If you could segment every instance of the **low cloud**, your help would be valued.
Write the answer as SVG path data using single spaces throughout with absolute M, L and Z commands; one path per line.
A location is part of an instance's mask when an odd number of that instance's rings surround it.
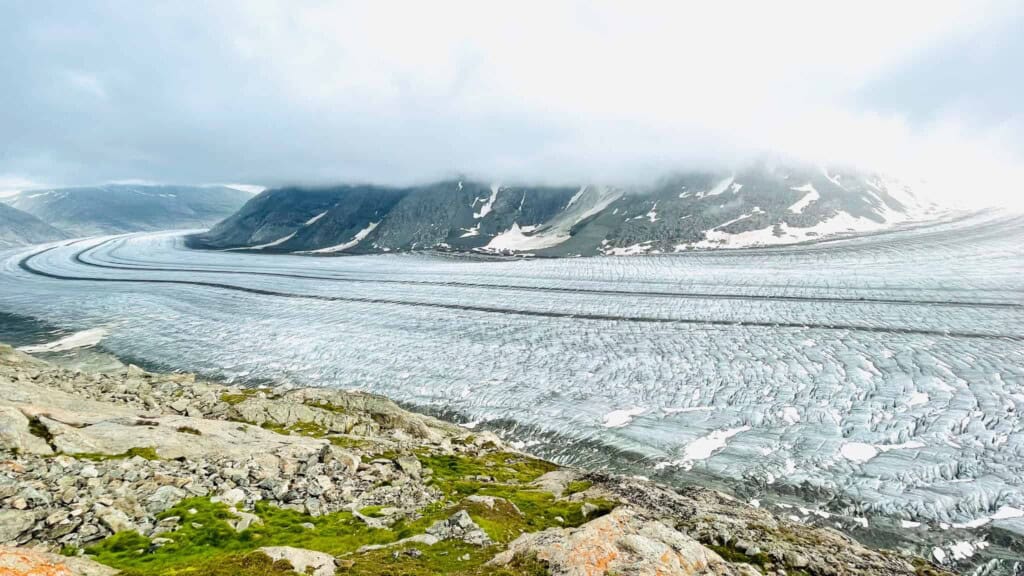
M 369 181 L 398 184 L 464 173 L 518 181 L 644 181 L 670 170 L 729 167 L 770 152 L 818 162 L 838 162 L 941 181 L 954 196 L 983 179 L 998 183 L 1019 177 L 1024 154 L 1019 98 L 983 99 L 985 93 L 1022 91 L 1012 61 L 982 47 L 950 68 L 932 64 L 937 53 L 1012 37 L 1024 20 L 1013 2 L 858 3 L 845 6 L 817 2 L 741 3 L 707 6 L 668 2 L 640 4 L 576 2 L 493 4 L 473 2 L 395 3 L 226 2 L 147 4 L 111 2 L 16 4 L 0 26 L 0 70 L 10 87 L 0 95 L 0 119 L 10 137 L 0 144 L 0 172 L 52 183 L 84 183 L 126 178 L 178 182 L 306 182 Z M 972 198 L 1005 203 L 1012 195 L 990 187 Z M 973 80 L 991 85 L 967 90 L 956 79 L 970 71 Z

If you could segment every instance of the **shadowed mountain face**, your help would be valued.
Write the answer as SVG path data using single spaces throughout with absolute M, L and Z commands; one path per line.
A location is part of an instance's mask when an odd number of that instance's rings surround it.
M 316 189 L 290 188 L 267 191 L 248 202 L 239 212 L 190 242 L 199 247 L 280 252 L 369 253 L 431 249 L 546 256 L 609 255 L 676 252 L 692 249 L 779 245 L 876 230 L 935 213 L 937 208 L 918 200 L 907 186 L 873 174 L 761 165 L 735 173 L 694 173 L 674 175 L 643 189 L 626 189 L 604 186 L 548 187 L 508 186 L 456 180 L 408 188 L 349 186 Z
M 65 233 L 41 221 L 32 215 L 0 203 L 0 249 L 64 239 L 68 237 Z
M 104 185 L 102 186 L 26 191 L 6 200 L 9 204 L 75 236 L 187 228 L 205 228 L 230 215 L 252 197 L 249 193 L 225 187 L 157 186 L 131 185 Z

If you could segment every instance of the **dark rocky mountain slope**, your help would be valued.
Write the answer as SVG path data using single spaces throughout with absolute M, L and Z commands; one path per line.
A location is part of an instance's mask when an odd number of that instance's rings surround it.
M 190 240 L 197 247 L 285 252 L 332 253 L 371 253 L 430 249 L 547 256 L 653 254 L 697 249 L 779 245 L 872 231 L 937 215 L 937 207 L 920 200 L 908 186 L 877 175 L 802 166 L 781 166 L 762 163 L 738 172 L 683 173 L 663 178 L 654 185 L 631 189 L 594 185 L 563 187 L 508 186 L 456 180 L 405 188 L 350 186 L 269 190 L 251 200 L 236 214 Z

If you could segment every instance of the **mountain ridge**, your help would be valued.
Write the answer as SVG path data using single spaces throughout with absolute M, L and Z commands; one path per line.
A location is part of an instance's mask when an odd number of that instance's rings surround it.
M 454 179 L 419 186 L 397 187 L 354 185 L 312 188 L 292 187 L 267 190 L 207 232 L 189 237 L 190 246 L 201 248 L 313 254 L 359 254 L 427 250 L 446 250 L 508 255 L 579 256 L 671 253 L 695 249 L 728 248 L 790 244 L 877 230 L 938 215 L 940 208 L 917 197 L 908 185 L 875 174 L 810 167 L 761 164 L 734 172 L 695 172 L 672 174 L 648 186 L 631 188 L 599 185 L 555 186 L 523 186 Z

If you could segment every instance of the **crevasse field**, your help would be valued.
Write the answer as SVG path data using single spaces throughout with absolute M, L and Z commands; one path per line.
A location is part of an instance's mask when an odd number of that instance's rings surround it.
M 714 483 L 761 505 L 779 506 L 798 519 L 858 529 L 892 530 L 963 555 L 986 549 L 1003 529 L 1024 534 L 1024 218 L 990 212 L 909 230 L 803 246 L 640 257 L 539 260 L 498 260 L 446 255 L 397 255 L 324 258 L 186 250 L 180 232 L 91 239 L 0 253 L 0 311 L 41 318 L 73 331 L 89 330 L 112 353 L 163 368 L 190 370 L 225 378 L 366 389 L 503 435 L 560 462 L 613 468 L 666 481 Z

